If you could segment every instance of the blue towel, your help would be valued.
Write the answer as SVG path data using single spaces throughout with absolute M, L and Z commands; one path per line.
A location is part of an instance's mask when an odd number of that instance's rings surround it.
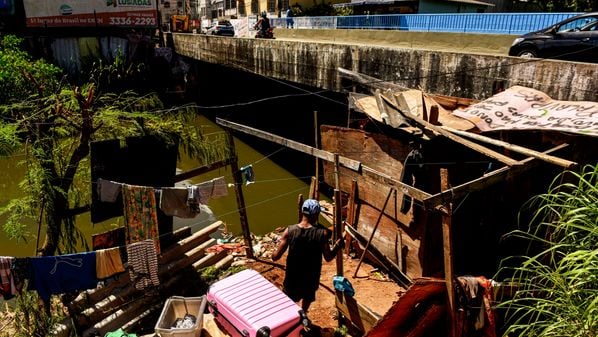
M 60 294 L 74 291 L 90 289 L 96 287 L 98 281 L 96 275 L 96 252 L 88 252 L 82 253 L 43 257 L 35 257 L 31 258 L 31 266 L 32 278 L 29 285 L 29 290 L 36 290 L 41 299 L 47 302 L 52 294 Z

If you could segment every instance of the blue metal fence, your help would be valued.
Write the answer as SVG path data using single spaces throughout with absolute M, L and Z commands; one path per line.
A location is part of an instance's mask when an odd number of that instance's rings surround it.
M 323 29 L 379 29 L 432 32 L 450 32 L 496 34 L 510 34 L 517 35 L 541 29 L 563 20 L 582 13 L 470 13 L 460 14 L 455 13 L 451 14 L 406 14 L 370 15 L 338 16 L 306 17 L 294 17 L 294 28 Z M 273 18 L 272 22 L 275 27 L 286 27 L 286 18 Z

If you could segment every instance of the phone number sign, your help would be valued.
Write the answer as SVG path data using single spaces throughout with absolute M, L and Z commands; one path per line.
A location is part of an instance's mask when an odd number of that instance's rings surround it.
M 60 0 L 38 1 L 40 0 L 25 0 L 24 4 L 26 15 L 26 22 L 28 27 L 93 27 L 97 26 L 106 27 L 157 27 L 157 11 L 154 0 L 80 0 L 76 1 Z

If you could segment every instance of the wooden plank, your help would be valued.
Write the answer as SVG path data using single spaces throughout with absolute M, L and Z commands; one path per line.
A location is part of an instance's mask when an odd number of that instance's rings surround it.
M 346 69 L 344 68 L 338 67 L 337 70 L 340 76 L 354 81 L 369 88 L 374 93 L 376 89 L 383 90 L 387 90 L 389 89 L 399 91 L 409 90 L 409 88 L 405 87 L 389 81 L 384 81 L 374 77 Z
M 524 173 L 532 169 L 538 165 L 539 161 L 532 157 L 530 157 L 521 161 L 522 164 L 515 167 L 503 167 L 493 171 L 483 176 L 434 195 L 428 198 L 421 199 L 423 202 L 426 208 L 436 209 L 441 206 L 444 201 L 451 199 L 457 200 L 465 196 L 466 194 L 484 189 L 495 184 L 504 181 L 509 176 L 516 176 Z M 548 150 L 543 152 L 543 153 L 547 154 L 558 151 L 568 146 L 568 144 L 562 144 Z
M 232 122 L 217 117 L 216 121 L 219 125 L 239 131 L 247 133 L 263 139 L 268 140 L 317 157 L 332 163 L 334 162 L 334 154 L 326 151 L 320 150 L 304 144 L 274 135 L 270 133 L 246 126 Z M 432 195 L 394 179 L 371 168 L 364 166 L 358 161 L 347 158 L 339 155 L 339 164 L 356 172 L 360 171 L 365 175 L 369 176 L 385 184 L 398 188 L 399 191 L 408 195 L 418 200 L 422 200 Z
M 443 129 L 455 134 L 481 141 L 489 144 L 494 145 L 531 157 L 559 166 L 569 169 L 576 167 L 578 163 L 554 156 L 537 151 L 524 147 L 488 137 L 478 134 L 454 129 L 446 126 L 442 126 Z
M 225 120 L 220 118 L 216 118 L 216 123 L 220 126 L 249 134 L 290 148 L 316 157 L 330 162 L 334 162 L 334 154 L 282 137 L 260 130 L 247 126 Z M 357 172 L 362 164 L 358 161 L 343 157 L 342 156 L 339 160 L 340 164 Z
M 224 160 L 206 165 L 194 168 L 184 172 L 175 175 L 174 180 L 175 182 L 179 182 L 202 174 L 217 169 L 221 168 L 230 164 L 232 159 L 229 158 Z
M 442 217 L 443 256 L 444 262 L 444 275 L 447 291 L 448 307 L 450 336 L 455 337 L 457 336 L 455 325 L 456 321 L 454 285 L 453 260 L 452 251 L 452 218 L 452 204 L 449 202 L 442 206 L 447 210 Z M 448 170 L 446 168 L 442 168 L 440 172 L 441 184 L 441 190 L 447 190 L 450 186 L 448 174 Z
M 335 302 L 337 309 L 360 330 L 364 333 L 366 333 L 380 320 L 380 316 L 365 306 L 360 304 L 352 297 L 347 295 L 343 292 L 336 291 Z

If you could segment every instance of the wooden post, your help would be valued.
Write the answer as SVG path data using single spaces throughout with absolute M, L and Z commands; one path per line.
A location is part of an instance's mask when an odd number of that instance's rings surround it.
M 315 175 L 316 183 L 315 185 L 313 198 L 319 200 L 318 195 L 319 197 L 319 183 L 320 179 L 319 174 L 319 166 L 320 162 L 318 157 L 315 157 Z M 314 147 L 319 149 L 319 138 L 318 117 L 318 113 L 315 109 L 314 112 L 314 128 L 315 142 Z
M 348 205 L 347 218 L 346 220 L 349 225 L 355 227 L 356 210 L 357 206 L 356 204 L 357 194 L 356 196 L 357 190 L 357 181 L 354 179 L 352 182 Z M 349 254 L 352 241 L 351 235 L 348 232 L 345 237 L 345 254 Z
M 341 238 L 343 232 L 342 209 L 342 204 L 340 187 L 340 183 L 339 170 L 340 172 L 339 155 L 334 153 L 334 168 L 335 182 L 334 199 L 335 203 L 334 222 L 335 235 L 333 236 L 335 241 Z M 338 250 L 336 259 L 337 271 L 337 275 L 342 276 L 343 274 L 343 250 Z
M 450 336 L 455 337 L 457 336 L 456 329 L 456 318 L 454 292 L 454 281 L 453 268 L 451 227 L 452 209 L 452 203 L 448 202 L 443 205 L 444 211 L 442 215 L 442 225 L 443 247 L 445 278 L 448 298 L 448 304 L 449 322 Z M 449 189 L 449 184 L 448 171 L 445 167 L 440 170 L 441 186 L 442 191 Z
M 231 162 L 231 169 L 233 173 L 234 181 L 234 186 L 237 203 L 240 217 L 240 221 L 244 240 L 246 247 L 246 256 L 249 258 L 254 258 L 251 236 L 247 217 L 245 204 L 242 190 L 242 186 L 243 182 L 242 173 L 239 169 L 238 164 L 238 158 L 236 154 L 232 132 L 228 131 L 228 137 L 232 155 L 233 159 Z
M 339 189 L 335 189 L 334 193 L 335 205 L 335 217 L 334 215 L 335 222 L 334 226 L 335 230 L 335 241 L 342 238 L 342 234 L 344 230 L 343 227 L 343 222 L 341 218 L 341 214 L 342 214 L 341 210 L 342 206 L 341 196 L 341 192 Z M 344 272 L 343 263 L 343 250 L 339 249 L 337 253 L 336 260 L 337 276 L 343 276 Z

